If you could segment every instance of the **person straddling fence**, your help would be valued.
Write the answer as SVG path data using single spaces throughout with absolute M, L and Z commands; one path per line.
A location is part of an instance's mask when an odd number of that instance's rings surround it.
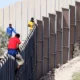
M 8 36 L 8 38 L 11 38 L 12 37 L 12 33 L 13 31 L 16 35 L 16 32 L 12 26 L 12 23 L 11 25 L 10 23 L 8 28 L 7 26 L 6 33 Z
M 20 67 L 24 64 L 24 61 L 21 55 L 20 54 L 19 44 L 21 43 L 20 39 L 18 38 L 20 38 L 20 34 L 17 33 L 15 36 L 15 37 L 10 38 L 8 44 L 8 54 L 13 56 L 13 58 L 14 56 L 17 63 L 17 67 L 16 71 L 18 71 Z
M 29 22 L 28 21 L 28 26 L 30 30 L 31 32 L 33 28 L 33 27 L 37 25 L 35 23 L 34 20 L 33 16 Z

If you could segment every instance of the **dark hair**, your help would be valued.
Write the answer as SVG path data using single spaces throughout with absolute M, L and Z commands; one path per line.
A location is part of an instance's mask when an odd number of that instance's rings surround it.
M 31 21 L 34 22 L 34 18 L 32 16 Z
M 9 24 L 9 27 L 12 27 L 12 24 Z
M 15 36 L 18 38 L 20 38 L 20 34 L 18 32 Z

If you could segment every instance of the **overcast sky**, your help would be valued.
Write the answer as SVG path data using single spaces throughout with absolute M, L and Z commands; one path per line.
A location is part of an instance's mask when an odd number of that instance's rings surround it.
M 22 1 L 20 0 L 0 0 L 0 8 L 2 8 L 9 5 L 9 4 L 13 4 L 18 1 Z

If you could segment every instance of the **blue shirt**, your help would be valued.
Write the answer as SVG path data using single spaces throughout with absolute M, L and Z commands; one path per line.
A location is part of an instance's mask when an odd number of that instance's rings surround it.
M 16 32 L 13 28 L 9 27 L 8 27 L 6 31 L 7 35 L 12 36 L 12 32 L 14 32 L 16 35 Z

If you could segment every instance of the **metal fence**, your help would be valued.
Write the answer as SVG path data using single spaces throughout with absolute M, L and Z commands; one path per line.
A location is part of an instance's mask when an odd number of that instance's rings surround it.
M 80 11 L 79 13 L 80 9 L 79 11 L 80 3 L 78 2 L 76 2 L 75 7 L 70 5 L 69 8 L 69 9 L 62 8 L 62 12 L 56 11 L 56 15 L 52 14 L 49 14 L 49 17 L 43 17 L 43 20 L 42 21 L 38 20 L 37 21 L 38 26 L 37 27 L 37 37 L 36 41 L 37 40 L 35 45 L 36 47 L 37 64 L 36 62 L 37 66 L 37 80 L 39 80 L 40 77 L 46 75 L 46 73 L 55 68 L 55 67 L 59 67 L 61 65 L 65 63 L 71 59 L 73 58 L 73 56 L 74 44 L 78 41 L 80 37 L 78 36 L 80 36 L 79 33 L 79 25 L 80 27 L 79 19 Z
M 15 61 L 14 57 L 13 57 L 9 55 L 7 55 L 2 61 L 1 59 L 0 66 L 0 80 L 35 80 L 34 77 L 35 79 L 33 71 L 34 73 L 34 70 L 33 70 L 35 66 L 34 62 L 35 64 L 34 60 L 35 62 L 34 53 L 34 34 L 36 29 L 34 28 L 33 30 L 27 38 L 24 43 L 21 47 L 21 51 L 22 49 L 21 54 L 25 62 L 24 63 L 24 64 L 19 70 L 17 74 L 15 74 L 16 65 L 16 61 Z
M 41 77 L 45 75 L 50 71 L 56 67 L 58 67 L 63 64 L 67 62 L 69 60 L 73 58 L 73 53 L 74 43 L 78 41 L 80 37 L 79 32 L 80 34 L 79 28 L 80 30 L 80 13 L 79 6 L 80 8 L 80 3 L 76 2 L 76 7 L 72 6 L 69 6 L 69 9 L 62 8 L 62 12 L 56 11 L 56 15 L 52 14 L 49 14 L 49 17 L 43 17 L 43 20 L 37 20 L 37 22 L 38 26 L 35 28 L 33 30 L 27 38 L 24 43 L 22 47 L 22 51 L 21 54 L 25 61 L 24 65 L 22 66 L 20 70 L 19 70 L 17 75 L 16 76 L 14 72 L 15 66 L 15 60 L 8 58 L 4 64 L 0 68 L 0 79 L 3 80 L 40 80 Z
M 0 61 L 0 80 L 14 80 L 15 74 L 14 76 L 15 67 L 14 62 L 15 64 L 14 58 L 10 56 L 6 56 L 5 59 L 4 59 Z

